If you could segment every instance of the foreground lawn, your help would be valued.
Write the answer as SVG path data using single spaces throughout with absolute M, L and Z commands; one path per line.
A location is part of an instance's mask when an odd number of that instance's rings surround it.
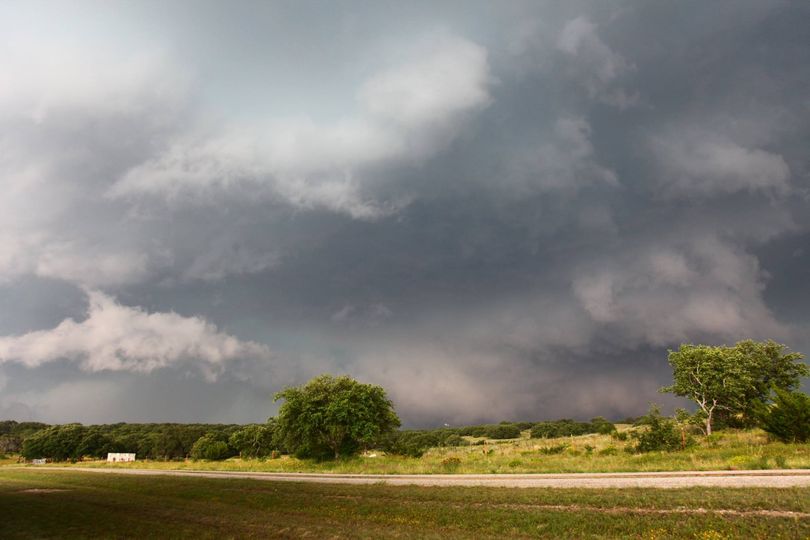
M 580 538 L 807 538 L 810 533 L 810 488 L 793 489 L 567 490 L 487 488 L 458 488 L 328 485 L 266 482 L 251 480 L 115 476 L 57 471 L 8 469 L 0 472 L 0 538 L 159 537 L 264 537 L 371 538 L 571 537 Z
M 140 460 L 131 464 L 108 464 L 104 461 L 82 461 L 79 466 L 207 470 L 283 472 L 318 472 L 382 474 L 487 473 L 548 473 L 669 471 L 692 470 L 732 470 L 786 468 L 810 468 L 810 445 L 769 442 L 762 430 L 722 432 L 710 437 L 699 437 L 697 445 L 684 451 L 637 454 L 624 451 L 633 441 L 620 441 L 606 435 L 589 435 L 548 440 L 523 438 L 503 441 L 487 441 L 483 444 L 463 447 L 430 449 L 421 459 L 379 454 L 375 457 L 361 457 L 321 462 L 285 456 L 279 459 L 255 460 L 232 459 L 220 462 L 191 461 L 167 462 Z M 549 455 L 549 449 L 556 449 L 559 453 Z M 62 467 L 68 463 L 54 464 Z M 458 458 L 458 462 L 447 458 Z

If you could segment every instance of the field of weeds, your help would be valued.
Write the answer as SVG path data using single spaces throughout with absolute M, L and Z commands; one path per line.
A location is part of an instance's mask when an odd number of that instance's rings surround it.
M 331 485 L 225 479 L 107 475 L 42 469 L 0 469 L 0 508 L 4 509 L 0 527 L 1 538 L 174 538 L 295 537 L 334 538 L 636 538 L 643 539 L 676 538 L 722 539 L 735 538 L 807 538 L 810 533 L 810 489 L 738 489 L 694 488 L 669 490 L 647 489 L 606 489 L 602 490 L 392 486 L 378 485 Z

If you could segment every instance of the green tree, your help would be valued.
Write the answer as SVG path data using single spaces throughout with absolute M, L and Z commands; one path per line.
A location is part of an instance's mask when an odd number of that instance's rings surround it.
M 670 392 L 688 398 L 697 403 L 704 416 L 706 435 L 711 434 L 715 417 L 718 412 L 728 415 L 738 414 L 742 416 L 751 415 L 756 404 L 766 399 L 772 386 L 787 390 L 797 387 L 801 377 L 808 375 L 808 367 L 799 361 L 804 357 L 798 353 L 786 352 L 787 347 L 772 341 L 760 342 L 745 340 L 731 347 L 684 344 L 676 351 L 669 351 L 669 362 L 673 369 L 673 384 L 661 389 L 662 392 Z
M 303 386 L 286 388 L 275 395 L 275 400 L 284 399 L 277 418 L 279 433 L 287 448 L 300 455 L 317 456 L 332 455 L 336 458 L 343 454 L 352 453 L 377 441 L 382 436 L 399 426 L 400 422 L 383 388 L 375 385 L 360 383 L 347 376 L 322 375 L 311 380 Z
M 807 365 L 802 362 L 803 354 L 796 352 L 790 352 L 786 345 L 780 344 L 770 340 L 763 342 L 747 340 L 736 343 L 734 347 L 745 361 L 752 374 L 753 383 L 746 391 L 743 405 L 737 413 L 742 415 L 743 423 L 752 424 L 756 421 L 755 410 L 759 404 L 769 401 L 773 388 L 785 391 L 791 391 L 798 388 L 802 377 L 807 377 L 810 373 Z
M 190 453 L 191 457 L 196 460 L 200 459 L 211 460 L 221 460 L 225 459 L 231 455 L 231 450 L 227 442 L 223 441 L 221 435 L 216 433 L 209 433 L 199 438 L 192 446 Z
M 810 440 L 810 396 L 799 392 L 790 392 L 776 388 L 772 405 L 761 405 L 755 409 L 755 413 L 763 429 L 767 432 L 783 442 L 802 443 Z
M 14 435 L 2 434 L 0 437 L 0 454 L 13 453 L 18 453 L 22 448 L 22 438 Z
M 22 454 L 26 459 L 47 458 L 57 461 L 62 461 L 81 457 L 79 453 L 81 449 L 80 444 L 86 434 L 86 428 L 80 424 L 64 424 L 50 427 L 40 431 L 25 439 L 23 443 Z
M 269 455 L 276 447 L 275 441 L 276 431 L 276 424 L 275 420 L 271 418 L 267 424 L 253 424 L 245 426 L 241 429 L 232 433 L 229 439 L 229 445 L 239 453 L 240 457 L 247 458 L 263 457 Z

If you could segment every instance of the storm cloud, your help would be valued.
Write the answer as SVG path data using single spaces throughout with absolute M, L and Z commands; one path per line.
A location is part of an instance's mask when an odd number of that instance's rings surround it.
M 67 6 L 11 1 L 0 11 L 0 299 L 0 416 L 51 421 L 260 420 L 274 413 L 273 392 L 322 372 L 344 373 L 386 387 L 406 425 L 640 414 L 650 401 L 679 403 L 656 392 L 670 380 L 665 351 L 683 342 L 728 343 L 742 338 L 775 339 L 810 353 L 810 170 L 806 142 L 810 137 L 809 7 L 793 2 L 581 2 L 313 3 L 73 3 Z

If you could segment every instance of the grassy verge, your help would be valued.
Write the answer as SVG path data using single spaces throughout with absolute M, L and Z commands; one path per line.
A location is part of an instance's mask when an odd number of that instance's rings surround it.
M 0 470 L 0 508 L 4 509 L 0 529 L 1 538 L 150 537 L 262 537 L 415 538 L 523 537 L 632 538 L 806 538 L 810 533 L 810 489 L 758 489 L 606 490 L 402 487 L 301 484 L 222 479 L 113 476 L 42 470 Z
M 764 433 L 758 430 L 720 433 L 710 438 L 701 437 L 697 445 L 684 451 L 636 454 L 625 451 L 631 442 L 618 440 L 606 435 L 592 435 L 545 440 L 524 438 L 504 441 L 489 441 L 485 444 L 453 448 L 433 448 L 420 458 L 385 455 L 318 462 L 285 456 L 279 459 L 255 460 L 232 459 L 219 462 L 191 461 L 178 462 L 140 461 L 130 464 L 113 464 L 117 467 L 240 471 L 364 473 L 374 474 L 501 473 L 630 472 L 696 470 L 730 470 L 784 468 L 810 468 L 810 445 L 768 442 Z M 83 461 L 80 466 L 106 467 L 111 465 L 103 461 Z M 549 448 L 560 453 L 549 454 Z M 458 462 L 447 458 L 458 458 Z

